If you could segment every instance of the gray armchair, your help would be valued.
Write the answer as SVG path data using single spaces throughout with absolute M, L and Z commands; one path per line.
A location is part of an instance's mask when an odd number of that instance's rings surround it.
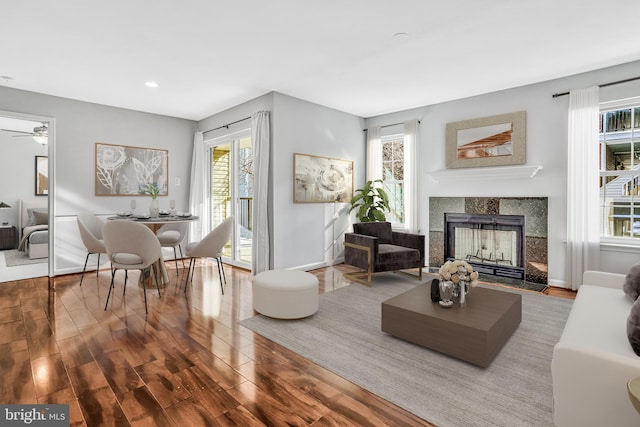
M 372 274 L 380 272 L 395 271 L 417 268 L 418 272 L 416 278 L 422 279 L 422 269 L 425 264 L 425 236 L 422 235 L 392 231 L 390 222 L 368 222 L 354 224 L 354 233 L 345 233 L 345 263 L 359 268 L 363 271 L 352 273 L 346 273 L 345 277 L 370 286 Z

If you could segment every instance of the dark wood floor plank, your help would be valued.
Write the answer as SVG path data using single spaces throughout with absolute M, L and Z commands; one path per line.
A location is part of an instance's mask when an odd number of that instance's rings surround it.
M 73 389 L 70 387 L 45 396 L 38 397 L 37 404 L 64 404 L 69 405 L 69 427 L 78 427 L 87 425 L 84 417 L 77 400 Z
M 31 366 L 33 374 L 33 379 L 37 396 L 44 396 L 62 390 L 71 386 L 69 377 L 61 357 L 60 352 L 56 354 L 50 355 L 31 360 Z
M 169 427 L 177 426 L 159 404 L 146 386 L 143 386 L 127 392 L 120 397 L 121 408 L 132 426 L 165 426 Z
M 0 375 L 2 379 L 0 382 L 0 402 L 17 403 L 34 403 L 36 396 L 35 386 L 31 376 L 31 361 L 29 352 L 25 349 L 21 351 L 13 351 L 11 344 L 2 344 L 0 347 Z
M 114 393 L 118 396 L 140 388 L 144 385 L 143 381 L 127 359 L 124 353 L 120 350 L 95 354 L 95 359 L 103 374 Z
M 176 375 L 184 386 L 191 394 L 213 417 L 217 417 L 222 414 L 240 405 L 227 391 L 223 389 L 204 372 L 196 366 L 180 371 Z
M 59 349 L 54 334 L 50 327 L 48 319 L 45 317 L 32 318 L 25 313 L 24 320 L 25 330 L 30 353 L 32 358 L 35 359 L 59 353 Z
M 9 343 L 16 341 L 23 340 L 26 342 L 26 334 L 24 322 L 21 320 L 12 321 L 0 324 L 0 344 L 4 344 Z
M 93 391 L 88 391 L 78 395 L 78 402 L 88 426 L 108 426 L 127 427 L 131 425 L 125 415 L 112 390 L 106 387 Z
M 67 369 L 94 361 L 94 359 L 85 341 L 79 336 L 74 336 L 64 339 L 58 341 L 61 355 L 64 363 Z
M 158 360 L 135 367 L 136 370 L 155 398 L 162 407 L 166 408 L 191 397 L 191 393 L 185 388 L 181 382 L 179 377 L 175 375 L 165 368 L 163 362 Z

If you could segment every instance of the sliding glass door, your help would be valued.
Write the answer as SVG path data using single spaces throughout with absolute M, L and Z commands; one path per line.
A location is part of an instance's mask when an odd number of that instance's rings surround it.
M 209 185 L 210 191 L 210 202 L 209 211 L 212 227 L 216 226 L 228 217 L 233 216 L 235 224 L 231 242 L 224 247 L 223 256 L 226 262 L 246 268 L 251 268 L 252 236 L 253 175 L 253 153 L 250 129 L 238 133 L 207 141 L 210 163 Z

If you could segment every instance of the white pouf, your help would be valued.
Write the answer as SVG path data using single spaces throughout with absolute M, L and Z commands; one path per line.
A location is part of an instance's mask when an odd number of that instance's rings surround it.
M 294 270 L 272 270 L 259 273 L 253 279 L 253 306 L 256 311 L 266 316 L 282 319 L 295 319 L 309 316 L 317 312 L 319 306 L 318 285 L 318 278 L 310 273 Z

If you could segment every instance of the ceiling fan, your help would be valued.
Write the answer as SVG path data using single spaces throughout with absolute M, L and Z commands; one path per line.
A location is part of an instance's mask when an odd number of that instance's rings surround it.
M 45 146 L 48 142 L 48 128 L 46 123 L 42 123 L 42 125 L 34 128 L 32 132 L 28 132 L 16 130 L 8 129 L 0 129 L 8 132 L 20 133 L 22 135 L 13 135 L 13 137 L 24 137 L 29 136 L 33 137 L 34 141 Z

